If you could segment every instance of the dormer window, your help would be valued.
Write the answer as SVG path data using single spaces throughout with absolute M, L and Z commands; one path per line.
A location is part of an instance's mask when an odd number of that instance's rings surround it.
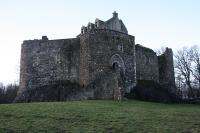
M 97 22 L 95 22 L 95 28 L 97 28 Z

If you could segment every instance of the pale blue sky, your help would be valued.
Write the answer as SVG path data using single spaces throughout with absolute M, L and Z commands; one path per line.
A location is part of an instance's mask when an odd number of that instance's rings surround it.
M 116 10 L 119 14 L 119 16 L 125 24 L 130 34 L 136 36 L 136 42 L 153 49 L 157 49 L 163 46 L 171 47 L 175 52 L 175 50 L 184 46 L 200 45 L 200 0 L 72 0 L 74 1 L 66 0 L 0 0 L 0 63 L 1 61 L 0 70 L 0 81 L 6 83 L 17 81 L 19 77 L 18 68 L 19 68 L 20 50 L 21 44 L 23 40 L 34 39 L 40 39 L 42 35 L 47 35 L 49 39 L 70 38 L 74 37 L 80 33 L 80 29 L 82 25 L 87 25 L 88 22 L 94 22 L 95 18 L 106 20 L 112 17 L 112 12 Z

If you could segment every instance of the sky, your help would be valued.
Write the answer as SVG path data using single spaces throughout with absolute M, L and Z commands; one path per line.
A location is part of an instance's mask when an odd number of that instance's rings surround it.
M 200 0 L 71 0 L 0 0 L 0 81 L 5 84 L 12 83 L 17 83 L 19 80 L 20 56 L 20 51 L 23 40 L 41 39 L 42 35 L 47 35 L 49 39 L 55 39 L 72 38 L 79 34 L 82 25 L 86 25 L 90 22 L 94 22 L 96 18 L 103 20 L 107 20 L 112 17 L 112 12 L 117 11 L 120 19 L 122 19 L 128 30 L 129 34 L 135 36 L 137 44 L 140 44 L 155 50 L 166 46 L 171 48 L 175 51 L 185 46 L 200 45 Z

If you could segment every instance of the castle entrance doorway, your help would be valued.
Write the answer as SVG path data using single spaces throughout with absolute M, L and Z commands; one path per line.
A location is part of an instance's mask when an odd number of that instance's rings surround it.
M 124 62 L 122 58 L 119 54 L 116 54 L 112 56 L 110 60 L 110 65 L 111 65 L 113 70 L 116 71 L 121 71 L 121 72 L 124 76 L 125 72 L 125 67 Z

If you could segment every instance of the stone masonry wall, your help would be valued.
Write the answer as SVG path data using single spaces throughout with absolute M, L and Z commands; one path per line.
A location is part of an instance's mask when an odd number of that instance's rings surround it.
M 137 80 L 152 80 L 164 85 L 171 90 L 174 90 L 175 84 L 173 62 L 173 55 L 172 50 L 167 48 L 163 55 L 158 57 L 154 51 L 140 45 L 135 45 L 135 37 L 128 34 L 116 31 L 103 29 L 93 29 L 95 30 L 79 35 L 79 38 L 55 40 L 48 40 L 47 37 L 41 40 L 24 41 L 21 48 L 20 77 L 20 87 L 16 98 L 16 102 L 25 101 L 54 101 L 67 100 L 90 99 L 118 99 L 120 95 L 123 96 L 131 91 L 131 90 L 136 84 Z
M 175 91 L 175 81 L 174 72 L 173 57 L 173 53 L 172 49 L 168 48 L 166 48 L 166 50 L 162 55 L 158 56 L 159 68 L 159 76 L 160 84 L 163 85 L 167 86 L 170 90 L 171 91 Z
M 57 82 L 63 82 L 78 83 L 79 79 L 79 63 L 80 51 L 79 53 L 80 47 L 80 42 L 79 38 L 74 38 L 74 39 L 52 40 L 39 40 L 25 41 L 22 45 L 21 51 L 20 82 L 20 87 L 16 100 L 20 100 L 25 96 L 22 96 L 24 92 L 30 90 L 34 90 L 34 88 L 40 88 L 40 87 L 53 84 Z
M 142 46 L 138 44 L 136 46 L 136 66 L 137 80 L 155 80 L 153 81 L 159 82 L 159 76 L 158 59 L 156 53 L 152 50 L 148 48 Z
M 125 85 L 126 90 L 124 91 L 130 91 L 128 87 L 129 87 L 134 84 L 136 80 L 135 73 L 135 53 L 134 55 L 135 46 L 134 37 L 129 35 L 114 31 L 108 30 L 96 30 L 94 31 L 89 33 L 85 33 L 88 35 L 82 35 L 80 38 L 86 37 L 87 36 L 89 40 L 89 49 L 89 54 L 87 57 L 89 66 L 89 83 L 90 83 L 100 76 L 102 72 L 104 72 L 112 70 L 113 68 L 114 63 L 118 64 L 121 70 L 121 74 L 122 74 L 126 84 Z
M 89 63 L 88 65 L 89 57 L 90 57 L 89 54 L 89 38 L 88 34 L 83 34 L 82 36 L 81 34 L 80 41 L 80 65 L 79 70 L 80 74 L 79 83 L 81 86 L 86 86 L 89 82 Z

